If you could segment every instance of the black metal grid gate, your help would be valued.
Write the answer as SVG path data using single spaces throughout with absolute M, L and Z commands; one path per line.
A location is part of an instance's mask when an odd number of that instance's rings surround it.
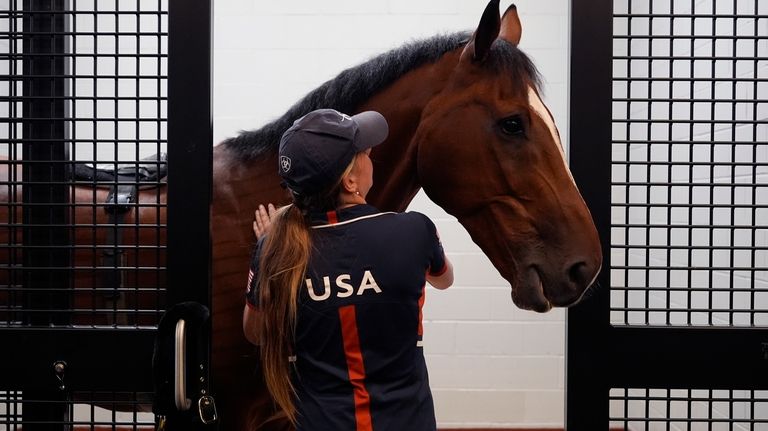
M 211 180 L 211 0 L 0 0 L 0 338 L 4 347 L 0 357 L 0 430 L 126 429 L 152 428 L 154 421 L 148 411 L 152 388 L 151 359 L 155 328 L 166 307 L 188 299 L 209 305 L 210 252 L 209 211 Z M 163 153 L 169 154 L 174 164 L 169 165 Z M 167 170 L 176 181 L 165 179 Z
M 567 384 L 567 429 L 571 431 L 610 429 L 635 430 L 768 430 L 768 2 L 755 0 L 576 0 L 572 1 L 571 158 L 574 173 L 599 225 L 606 257 L 597 294 L 568 313 Z

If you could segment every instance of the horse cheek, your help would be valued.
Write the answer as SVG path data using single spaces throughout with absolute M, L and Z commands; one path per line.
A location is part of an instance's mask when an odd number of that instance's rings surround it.
M 482 192 L 482 185 L 478 183 L 483 181 L 483 168 L 478 159 L 478 153 L 473 150 L 475 136 L 466 128 L 461 127 L 462 123 L 452 116 L 441 120 L 441 124 L 458 125 L 458 127 L 434 127 L 419 140 L 418 161 L 419 178 L 422 186 L 429 197 L 449 213 L 455 215 L 461 212 L 478 199 L 478 192 Z

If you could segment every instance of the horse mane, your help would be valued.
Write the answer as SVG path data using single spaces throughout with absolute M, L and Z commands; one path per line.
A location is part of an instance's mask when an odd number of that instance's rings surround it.
M 297 119 L 313 110 L 323 108 L 332 108 L 342 112 L 352 114 L 368 99 L 394 82 L 406 73 L 422 65 L 435 62 L 446 53 L 462 46 L 468 42 L 471 32 L 460 32 L 407 43 L 402 46 L 379 55 L 361 64 L 342 71 L 339 75 L 324 83 L 297 102 L 282 116 L 257 130 L 241 131 L 237 136 L 226 139 L 221 144 L 232 150 L 239 160 L 248 161 L 277 150 L 281 136 Z M 493 44 L 488 66 L 500 72 L 505 71 L 538 87 L 540 82 L 540 76 L 531 59 L 511 43 L 498 39 Z

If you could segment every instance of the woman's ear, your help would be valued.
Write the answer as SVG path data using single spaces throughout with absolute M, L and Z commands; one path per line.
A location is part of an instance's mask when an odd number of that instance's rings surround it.
M 358 190 L 358 186 L 357 177 L 353 169 L 342 177 L 341 185 L 343 189 L 340 191 L 354 194 Z

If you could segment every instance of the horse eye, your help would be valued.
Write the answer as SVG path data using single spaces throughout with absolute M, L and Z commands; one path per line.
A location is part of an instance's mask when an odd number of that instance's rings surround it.
M 507 117 L 500 120 L 499 124 L 501 131 L 505 134 L 513 136 L 519 135 L 524 133 L 523 124 L 522 119 L 518 116 L 510 116 L 512 117 Z

